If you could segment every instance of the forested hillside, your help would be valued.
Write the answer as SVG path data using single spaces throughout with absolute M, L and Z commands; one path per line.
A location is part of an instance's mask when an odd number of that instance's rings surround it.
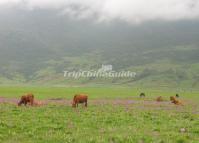
M 67 84 L 72 83 L 85 84 L 89 83 L 126 84 L 131 84 L 151 86 L 183 86 L 195 88 L 199 86 L 199 22 L 193 21 L 167 22 L 150 22 L 132 25 L 119 21 L 115 21 L 104 23 L 92 21 L 92 18 L 81 20 L 73 19 L 65 15 L 60 14 L 55 10 L 41 10 L 37 9 L 30 11 L 14 8 L 8 9 L 0 9 L 0 84 L 36 83 L 59 84 Z M 126 70 L 130 70 L 137 73 L 136 78 L 114 79 L 89 78 L 76 80 L 72 79 L 67 79 L 63 77 L 63 70 L 95 70 L 100 68 L 102 64 L 112 64 L 115 71 Z

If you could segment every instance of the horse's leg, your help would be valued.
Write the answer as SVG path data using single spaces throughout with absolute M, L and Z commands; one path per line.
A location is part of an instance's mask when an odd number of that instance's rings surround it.
M 87 107 L 87 99 L 85 102 L 85 107 Z
M 30 101 L 30 105 L 33 106 L 33 101 Z

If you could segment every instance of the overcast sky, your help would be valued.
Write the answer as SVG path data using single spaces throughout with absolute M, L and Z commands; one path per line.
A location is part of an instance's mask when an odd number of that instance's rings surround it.
M 5 7 L 9 6 L 20 7 L 24 8 L 28 10 L 32 10 L 40 8 L 41 9 L 55 9 L 59 10 L 60 14 L 65 14 L 70 16 L 74 18 L 86 18 L 95 17 L 96 20 L 101 22 L 110 21 L 117 19 L 128 22 L 133 24 L 136 23 L 142 23 L 146 21 L 160 20 L 165 21 L 174 21 L 191 19 L 194 20 L 199 20 L 199 0 L 0 0 L 0 7 Z

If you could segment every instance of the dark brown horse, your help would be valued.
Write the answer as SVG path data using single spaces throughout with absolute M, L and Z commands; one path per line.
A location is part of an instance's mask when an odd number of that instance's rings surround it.
M 145 93 L 140 93 L 140 97 L 145 97 Z
M 80 103 L 83 104 L 84 102 L 86 108 L 87 106 L 87 104 L 88 96 L 83 94 L 76 94 L 73 99 L 72 106 L 73 107 L 78 107 L 79 102 Z
M 23 95 L 20 100 L 18 104 L 18 106 L 21 106 L 23 103 L 25 106 L 29 103 L 32 107 L 34 103 L 34 95 L 32 93 L 28 93 L 30 94 Z

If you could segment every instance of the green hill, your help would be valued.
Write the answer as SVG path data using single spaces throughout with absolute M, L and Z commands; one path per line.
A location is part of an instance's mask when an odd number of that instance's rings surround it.
M 0 84 L 57 84 L 61 85 L 76 84 L 122 84 L 129 85 L 179 87 L 188 87 L 199 88 L 199 82 L 199 21 L 163 22 L 150 22 L 138 25 L 130 25 L 117 21 L 109 23 L 95 23 L 92 19 L 84 20 L 75 20 L 63 15 L 58 15 L 56 11 L 50 10 L 38 10 L 28 11 L 21 9 L 11 9 L 0 9 Z M 112 79 L 98 78 L 82 78 L 77 80 L 63 77 L 63 70 L 96 70 L 100 68 L 102 64 L 112 64 L 115 71 L 126 70 L 130 70 L 137 73 L 136 78 L 116 78 Z

